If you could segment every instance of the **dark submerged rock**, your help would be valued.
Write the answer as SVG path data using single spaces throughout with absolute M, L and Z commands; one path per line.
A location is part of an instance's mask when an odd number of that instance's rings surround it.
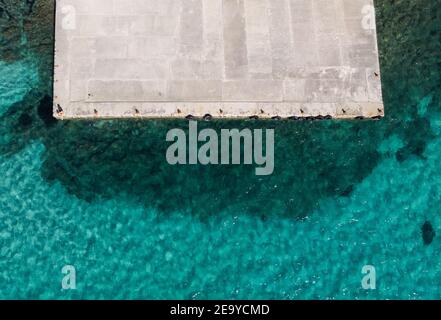
M 423 225 L 421 229 L 422 230 L 422 234 L 423 240 L 425 245 L 430 245 L 432 242 L 436 234 L 434 229 L 433 228 L 432 224 L 428 221 L 426 221 Z
M 349 197 L 353 191 L 354 190 L 354 186 L 352 185 L 349 186 L 344 190 L 343 191 L 341 194 L 342 197 Z
M 37 111 L 38 115 L 47 127 L 49 127 L 55 124 L 56 120 L 53 116 L 53 111 L 52 98 L 48 96 L 45 96 L 42 100 L 41 98 Z
M 18 125 L 23 128 L 27 128 L 31 126 L 33 122 L 33 120 L 31 116 L 25 113 L 24 113 L 20 115 L 18 119 Z

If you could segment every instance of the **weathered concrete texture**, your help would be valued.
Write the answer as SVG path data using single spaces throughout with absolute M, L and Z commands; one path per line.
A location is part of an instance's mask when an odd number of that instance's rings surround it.
M 56 31 L 54 113 L 57 118 L 124 117 L 184 117 L 188 115 L 199 117 L 209 114 L 215 117 L 290 117 L 294 116 L 373 117 L 383 116 L 383 109 L 375 27 L 372 0 L 57 0 Z

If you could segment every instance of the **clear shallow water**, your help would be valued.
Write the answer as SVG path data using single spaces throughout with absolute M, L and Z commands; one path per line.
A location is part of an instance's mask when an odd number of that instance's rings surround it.
M 47 116 L 48 100 L 42 99 L 50 89 L 50 79 L 46 74 L 51 50 L 35 50 L 31 64 L 37 68 L 26 67 L 22 58 L 0 63 L 1 84 L 13 83 L 14 92 L 1 85 L 0 132 L 0 298 L 154 298 L 231 298 L 308 299 L 440 298 L 440 250 L 441 218 L 439 211 L 441 200 L 440 25 L 440 5 L 433 1 L 410 1 L 391 5 L 389 1 L 376 1 L 387 117 L 380 122 L 337 122 L 214 122 L 201 125 L 213 127 L 274 127 L 276 131 L 276 171 L 272 177 L 255 177 L 253 167 L 170 167 L 165 160 L 165 134 L 170 127 L 187 127 L 185 122 L 140 122 L 54 123 Z M 77 269 L 78 290 L 69 293 L 61 290 L 61 267 L 72 263 Z M 368 292 L 360 288 L 361 268 L 366 264 L 376 265 L 378 290 Z M 424 245 L 420 228 L 427 219 L 438 233 L 430 245 Z
M 21 60 L 14 63 L 7 63 L 0 61 L 0 91 L 1 95 L 0 106 L 0 116 L 13 104 L 21 100 L 33 87 L 38 86 L 38 69 L 32 63 L 32 61 Z

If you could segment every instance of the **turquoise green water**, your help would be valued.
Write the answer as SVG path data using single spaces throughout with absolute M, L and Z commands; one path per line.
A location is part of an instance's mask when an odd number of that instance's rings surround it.
M 260 299 L 367 299 L 390 298 L 406 299 L 441 298 L 441 214 L 441 6 L 439 1 L 376 1 L 386 118 L 381 121 L 263 122 L 209 122 L 199 126 L 219 128 L 237 127 L 276 128 L 275 173 L 267 178 L 254 176 L 254 167 L 239 166 L 209 167 L 198 166 L 170 167 L 165 160 L 167 129 L 187 126 L 186 121 L 144 122 L 111 121 L 107 122 L 56 122 L 49 119 L 50 99 L 43 98 L 50 90 L 50 79 L 47 74 L 50 49 L 37 50 L 30 43 L 29 54 L 10 58 L 10 46 L 0 66 L 0 298 L 111 299 L 117 298 L 184 299 Z M 366 264 L 375 265 L 377 273 L 377 289 L 369 292 L 361 288 L 361 269 Z M 61 291 L 62 267 L 69 264 L 77 268 L 77 291 Z M 425 221 L 429 221 L 437 234 L 431 244 L 424 245 L 421 229 Z M 0 32 L 6 33 L 13 21 L 0 18 Z

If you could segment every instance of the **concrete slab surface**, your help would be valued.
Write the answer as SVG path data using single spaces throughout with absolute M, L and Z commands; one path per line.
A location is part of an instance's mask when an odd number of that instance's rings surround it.
M 133 117 L 160 118 L 210 115 L 215 118 L 238 118 L 256 116 L 264 118 L 283 117 L 333 116 L 338 118 L 381 117 L 384 113 L 382 99 L 373 0 L 58 0 L 56 14 L 56 36 L 54 86 L 54 115 L 60 119 L 85 118 L 129 118 Z

